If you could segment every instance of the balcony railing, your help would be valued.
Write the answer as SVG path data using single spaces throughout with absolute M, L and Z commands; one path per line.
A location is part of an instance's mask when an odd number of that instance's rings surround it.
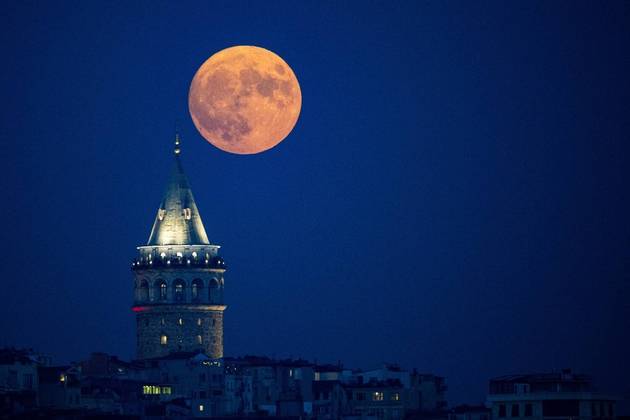
M 209 259 L 197 258 L 190 258 L 183 257 L 179 258 L 156 258 L 148 259 L 150 258 L 135 259 L 132 261 L 131 270 L 142 270 L 156 268 L 183 268 L 187 267 L 196 268 L 206 268 L 227 270 L 227 266 L 221 257 L 213 257 Z

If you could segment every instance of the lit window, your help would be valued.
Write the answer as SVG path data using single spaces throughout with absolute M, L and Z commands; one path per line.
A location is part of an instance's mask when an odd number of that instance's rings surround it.
M 398 393 L 393 393 L 391 397 L 391 400 L 395 401 L 399 401 L 400 399 L 400 394 Z
M 160 340 L 160 344 L 163 345 L 167 345 L 168 343 L 168 339 L 166 335 L 161 335 Z
M 167 287 L 166 283 L 162 281 L 159 286 L 159 300 L 166 300 L 167 298 Z
M 192 256 L 195 258 L 197 258 L 198 255 L 197 252 L 192 252 Z
M 159 209 L 158 214 L 158 218 L 161 222 L 163 220 L 166 213 L 166 210 L 162 209 Z
M 160 256 L 162 257 L 160 258 L 165 258 L 166 257 L 166 253 L 165 252 L 161 252 Z
M 204 411 L 204 407 L 203 405 L 199 405 L 199 411 L 202 412 Z
M 378 392 L 378 391 L 373 393 L 372 398 L 373 401 L 383 401 L 383 392 Z
M 187 208 L 183 209 L 183 214 L 186 220 L 190 220 L 192 215 L 191 210 L 190 208 Z
M 165 386 L 167 387 L 161 387 L 153 385 L 144 385 L 143 388 L 143 394 L 146 395 L 154 395 L 167 394 L 171 394 L 171 387 Z
M 59 381 L 62 382 L 62 383 L 66 381 L 66 376 L 65 374 L 61 374 L 59 378 Z
M 178 319 L 178 324 L 181 325 L 183 325 L 183 319 L 181 318 Z
M 197 335 L 197 342 L 198 344 L 202 344 L 202 337 L 201 335 Z
M 200 326 L 202 325 L 202 321 L 201 318 L 198 318 L 197 321 L 197 325 Z
M 182 252 L 177 252 L 176 254 L 178 258 L 182 258 L 183 256 Z

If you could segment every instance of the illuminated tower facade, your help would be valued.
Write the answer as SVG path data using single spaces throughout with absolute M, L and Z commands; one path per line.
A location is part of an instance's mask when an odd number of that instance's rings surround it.
M 134 298 L 133 310 L 136 315 L 137 337 L 137 357 L 142 359 L 162 356 L 179 351 L 201 351 L 214 358 L 223 357 L 223 313 L 226 308 L 223 299 L 225 263 L 218 255 L 219 246 L 210 244 L 191 190 L 180 161 L 181 149 L 179 136 L 176 136 L 174 153 L 175 165 L 163 199 L 159 207 L 147 245 L 137 247 L 138 254 L 132 263 Z

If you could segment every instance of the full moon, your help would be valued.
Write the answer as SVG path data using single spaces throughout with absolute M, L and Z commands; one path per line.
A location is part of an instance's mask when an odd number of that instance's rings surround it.
M 200 66 L 191 83 L 188 99 L 190 115 L 197 129 L 206 140 L 221 150 L 238 154 L 253 154 L 262 152 L 275 146 L 288 136 L 295 125 L 300 113 L 302 100 L 300 86 L 294 73 L 284 60 L 274 53 L 263 48 L 252 46 L 235 46 L 223 50 L 213 55 Z

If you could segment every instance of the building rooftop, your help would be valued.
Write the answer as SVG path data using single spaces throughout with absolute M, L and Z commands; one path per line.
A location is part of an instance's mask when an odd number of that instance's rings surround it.
M 380 381 L 372 380 L 368 382 L 362 383 L 352 383 L 344 384 L 345 387 L 350 388 L 402 388 L 403 386 L 400 380 L 396 379 L 386 379 L 388 380 Z
M 569 369 L 564 369 L 557 372 L 507 375 L 494 378 L 490 380 L 490 394 L 507 394 L 516 392 L 516 384 L 522 384 L 527 386 L 527 392 L 581 392 L 594 391 L 591 377 L 583 374 L 575 374 Z
M 320 364 L 314 366 L 314 371 L 317 372 L 341 372 L 343 369 L 342 365 L 325 364 L 324 365 Z
M 22 364 L 34 364 L 43 365 L 43 357 L 35 352 L 31 349 L 0 348 L 0 365 L 8 365 L 17 363 Z
M 264 356 L 247 355 L 235 358 L 226 358 L 224 359 L 226 363 L 232 363 L 246 365 L 254 367 L 257 366 L 261 367 L 268 366 L 302 367 L 311 366 L 314 364 L 302 359 L 275 359 Z

